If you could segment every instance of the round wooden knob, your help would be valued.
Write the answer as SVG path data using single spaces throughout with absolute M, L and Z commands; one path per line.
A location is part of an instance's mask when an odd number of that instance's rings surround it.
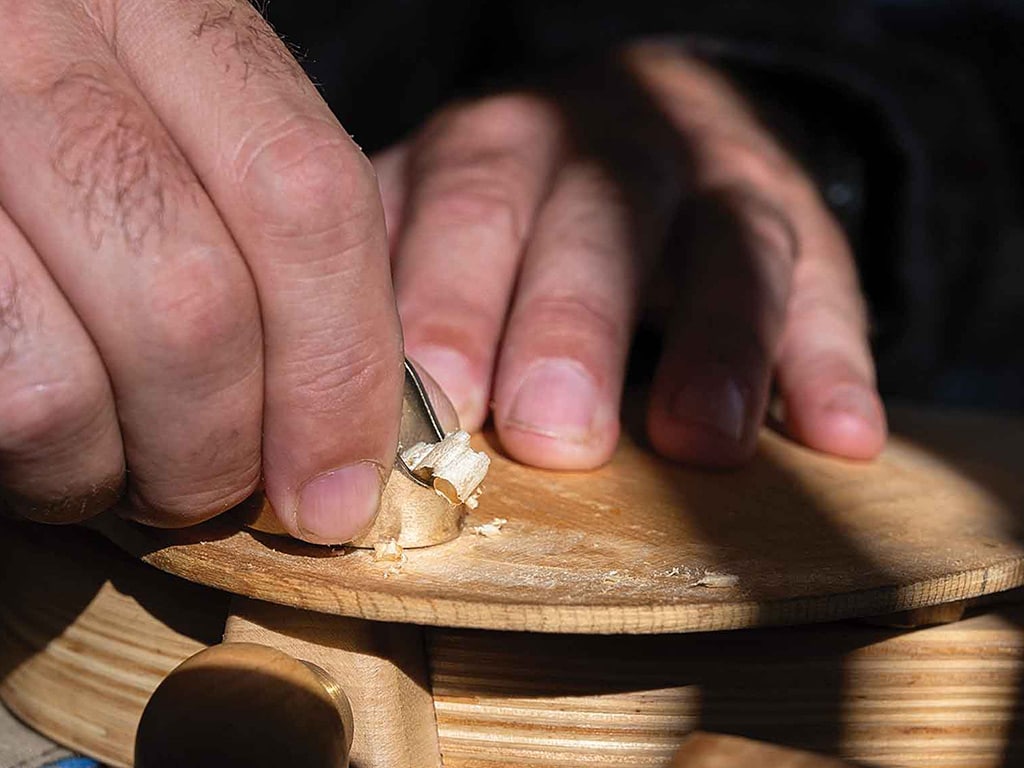
M 270 647 L 246 643 L 226 643 L 200 652 L 177 667 L 155 690 L 142 716 L 136 736 L 135 761 L 137 768 L 178 768 L 189 765 L 215 765 L 219 768 L 276 768 L 289 765 L 317 768 L 348 768 L 353 729 L 351 708 L 341 688 L 322 670 Z

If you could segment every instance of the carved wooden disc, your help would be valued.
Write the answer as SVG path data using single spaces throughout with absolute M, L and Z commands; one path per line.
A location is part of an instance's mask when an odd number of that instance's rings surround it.
M 322 612 L 430 625 L 583 633 L 655 633 L 728 629 L 775 624 L 797 624 L 898 611 L 996 592 L 1024 584 L 1024 472 L 1024 422 L 1015 418 L 897 409 L 892 415 L 895 436 L 879 461 L 859 463 L 822 456 L 766 430 L 756 459 L 741 471 L 709 472 L 673 466 L 625 440 L 609 466 L 591 473 L 554 473 L 517 465 L 499 455 L 492 436 L 478 436 L 475 443 L 492 454 L 493 464 L 480 505 L 457 540 L 436 547 L 408 551 L 405 563 L 375 562 L 371 551 L 320 547 L 242 530 L 228 518 L 183 531 L 151 530 L 108 517 L 98 525 L 108 537 L 152 565 L 191 580 L 244 595 Z M 497 517 L 508 520 L 494 536 L 483 536 L 473 529 Z

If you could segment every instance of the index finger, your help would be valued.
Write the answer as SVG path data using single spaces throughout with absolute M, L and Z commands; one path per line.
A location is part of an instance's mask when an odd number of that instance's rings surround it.
M 266 495 L 290 533 L 307 540 L 332 544 L 350 539 L 371 523 L 396 449 L 401 397 L 402 343 L 392 290 L 384 218 L 373 168 L 328 108 L 282 42 L 246 0 L 164 3 L 154 0 L 133 0 L 119 4 L 110 32 L 117 53 L 197 173 L 241 249 L 256 284 L 264 327 L 265 363 L 263 460 Z

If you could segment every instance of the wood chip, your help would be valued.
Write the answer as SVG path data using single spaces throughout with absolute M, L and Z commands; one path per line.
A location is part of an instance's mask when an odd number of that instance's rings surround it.
M 490 537 L 496 536 L 501 533 L 502 528 L 508 521 L 504 518 L 493 518 L 490 522 L 476 526 L 470 527 L 469 531 L 479 536 Z
M 431 482 L 436 492 L 453 504 L 466 503 L 471 509 L 475 507 L 481 484 L 490 466 L 490 459 L 485 453 L 474 451 L 470 446 L 470 436 L 465 431 L 459 430 L 446 435 L 438 444 L 419 443 L 403 451 L 401 457 L 410 470 L 424 481 Z
M 699 580 L 692 585 L 696 586 L 710 588 L 730 588 L 739 585 L 739 575 L 731 574 L 718 573 L 707 571 Z
M 386 541 L 374 544 L 373 560 L 379 562 L 405 562 L 406 556 L 401 546 L 393 538 Z

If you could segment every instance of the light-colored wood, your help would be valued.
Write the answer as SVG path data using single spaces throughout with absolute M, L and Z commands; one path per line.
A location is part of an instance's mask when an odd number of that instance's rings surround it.
M 441 765 L 432 697 L 430 693 L 422 630 L 417 626 L 379 623 L 352 618 L 312 613 L 267 603 L 240 598 L 233 601 L 224 640 L 231 643 L 256 643 L 277 649 L 296 659 L 309 662 L 324 670 L 344 691 L 351 704 L 355 725 L 351 756 L 353 765 L 359 768 L 433 768 Z
M 143 713 L 137 733 L 134 768 L 180 768 L 184 766 L 216 766 L 220 768 L 276 768 L 295 765 L 304 768 L 349 768 L 349 751 L 352 743 L 353 719 L 349 703 L 339 686 L 323 671 L 270 647 L 247 643 L 224 643 L 199 652 L 174 669 L 153 693 Z
M 728 735 L 703 733 L 695 733 L 688 737 L 683 746 L 672 761 L 670 768 L 752 768 L 757 765 L 766 768 L 852 768 L 850 763 L 836 759 Z
M 1024 606 L 1013 606 L 951 624 L 906 632 L 851 623 L 734 632 L 642 637 L 565 636 L 440 629 L 431 630 L 429 648 L 438 727 L 446 768 L 571 768 L 600 765 L 628 768 L 663 768 L 686 735 L 697 729 L 727 732 L 880 766 L 964 768 L 1001 768 L 1007 755 L 1024 756 L 1024 714 L 1021 691 L 1024 662 Z
M 880 616 L 866 618 L 865 622 L 883 626 L 902 628 L 912 628 L 951 623 L 961 620 L 973 601 L 967 600 L 960 600 L 933 606 L 928 606 Z
M 225 518 L 187 531 L 162 531 L 108 519 L 104 533 L 144 560 L 182 577 L 249 596 L 323 612 L 419 624 L 551 632 L 646 633 L 711 630 L 811 622 L 895 612 L 966 599 L 1024 585 L 1024 556 L 1020 520 L 1024 502 L 1024 427 L 1019 419 L 894 409 L 891 422 L 897 435 L 877 462 L 859 463 L 821 455 L 765 431 L 756 460 L 737 472 L 705 472 L 671 465 L 625 441 L 609 466 L 591 473 L 555 473 L 524 467 L 501 457 L 491 437 L 475 439 L 493 457 L 484 497 L 457 541 L 411 552 L 398 575 L 364 551 L 322 548 L 241 531 Z M 496 537 L 473 535 L 477 525 L 497 517 L 508 520 Z
M 1024 679 L 1024 607 L 1001 606 L 998 613 L 970 617 L 959 623 L 906 632 L 854 623 L 658 637 L 586 637 L 439 629 L 428 631 L 428 657 L 445 768 L 564 768 L 598 766 L 663 768 L 675 748 L 696 728 L 734 733 L 766 741 L 833 753 L 873 765 L 960 768 L 1001 768 L 1024 756 L 1024 712 L 1020 690 Z M 131 761 L 134 731 L 148 697 L 168 672 L 200 648 L 218 641 L 227 611 L 224 595 L 159 573 L 128 558 L 86 531 L 0 523 L 0 695 L 21 717 L 59 741 L 123 767 Z M 391 657 L 388 643 L 380 644 L 378 655 Z
M 462 501 L 468 501 L 486 470 L 486 457 L 463 456 L 470 463 L 456 462 L 456 479 L 469 468 L 478 467 L 475 486 L 463 489 L 467 498 L 451 501 L 432 492 L 432 486 L 414 475 L 399 454 L 396 459 L 383 490 L 379 512 L 371 527 L 349 542 L 354 547 L 372 548 L 391 540 L 406 548 L 424 547 L 450 541 L 459 535 L 465 511 Z M 435 381 L 412 361 L 407 358 L 399 435 L 399 453 L 403 446 L 441 443 L 446 435 L 458 429 L 458 419 L 454 408 Z M 240 518 L 249 527 L 265 533 L 287 535 L 287 531 L 267 499 L 258 494 L 238 510 Z M 461 483 L 470 484 L 473 478 L 463 474 Z
M 132 560 L 97 535 L 85 530 L 0 522 L 0 698 L 17 716 L 54 740 L 115 766 L 131 765 L 136 728 L 146 702 L 160 681 L 183 660 L 219 640 L 227 610 L 227 596 L 164 574 Z
M 489 468 L 490 460 L 487 454 L 473 450 L 470 444 L 470 435 L 464 431 L 457 430 L 446 435 L 442 441 L 430 443 L 418 443 L 401 453 L 401 457 L 412 473 L 424 481 L 431 482 L 435 491 L 444 497 L 451 504 L 467 503 L 472 508 L 476 508 L 479 489 Z

